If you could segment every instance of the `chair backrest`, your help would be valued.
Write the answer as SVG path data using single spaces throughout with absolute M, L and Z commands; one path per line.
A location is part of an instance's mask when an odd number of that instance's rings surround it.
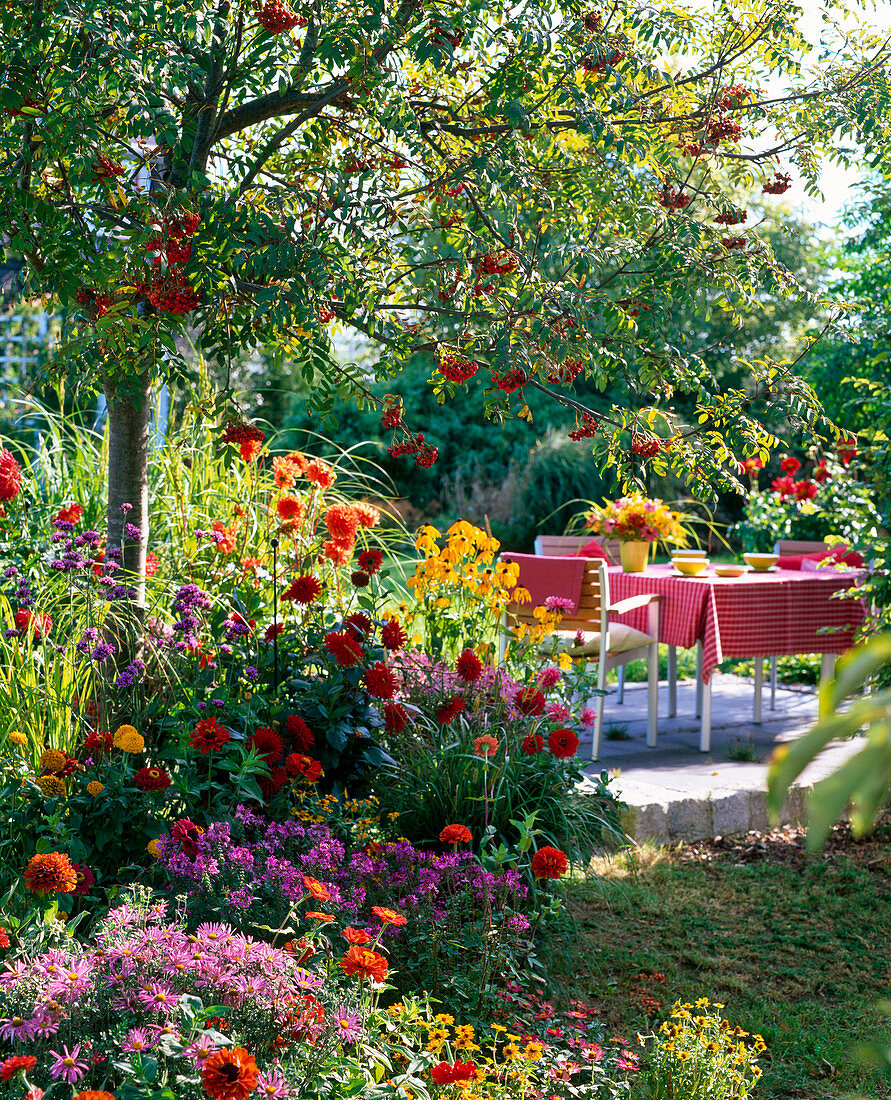
M 534 545 L 534 554 L 541 556 L 553 556 L 576 555 L 581 548 L 591 542 L 595 542 L 602 548 L 609 558 L 611 565 L 618 565 L 621 559 L 620 540 L 606 540 L 588 535 L 579 536 L 561 535 L 542 535 L 535 538 Z
M 789 556 L 819 552 L 829 549 L 828 543 L 821 541 L 791 540 L 777 540 L 774 544 L 773 552 L 781 556 Z
M 607 609 L 609 605 L 609 587 L 606 563 L 599 559 L 588 559 L 585 566 L 577 611 L 560 619 L 557 629 L 572 631 L 581 630 L 606 632 L 607 624 Z M 530 624 L 537 622 L 533 615 L 533 604 L 509 604 L 506 610 L 505 625 L 508 630 L 518 623 L 524 622 Z

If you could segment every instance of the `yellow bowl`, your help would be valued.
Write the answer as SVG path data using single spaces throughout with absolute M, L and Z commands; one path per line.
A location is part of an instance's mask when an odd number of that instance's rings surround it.
M 759 553 L 746 553 L 742 555 L 744 560 L 754 571 L 766 571 L 776 565 L 779 559 L 779 555 L 775 554 Z
M 743 566 L 731 564 L 718 564 L 714 566 L 714 573 L 719 577 L 734 578 L 743 575 L 746 571 Z
M 686 575 L 695 576 L 706 571 L 709 564 L 709 558 L 679 558 L 673 558 L 673 564 L 677 570 Z
M 694 549 L 677 549 L 671 552 L 672 560 L 676 557 L 685 558 L 704 558 L 708 556 L 708 552 L 706 550 Z

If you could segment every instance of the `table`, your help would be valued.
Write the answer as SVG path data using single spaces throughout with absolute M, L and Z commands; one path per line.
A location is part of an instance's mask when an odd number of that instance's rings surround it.
M 619 568 L 609 568 L 610 603 L 644 593 L 659 593 L 663 596 L 660 615 L 660 641 L 669 645 L 669 712 L 676 711 L 676 675 L 672 675 L 676 647 L 699 649 L 701 716 L 700 750 L 709 752 L 711 725 L 711 673 L 719 663 L 729 657 L 756 658 L 756 721 L 760 720 L 761 683 L 764 657 L 813 653 L 838 654 L 851 647 L 866 612 L 860 600 L 835 598 L 857 583 L 862 571 L 821 570 L 813 573 L 784 570 L 766 573 L 748 572 L 737 578 L 720 578 L 711 572 L 695 577 L 678 576 L 671 564 L 650 566 L 642 573 L 625 573 Z M 638 610 L 615 618 L 637 629 L 645 629 Z

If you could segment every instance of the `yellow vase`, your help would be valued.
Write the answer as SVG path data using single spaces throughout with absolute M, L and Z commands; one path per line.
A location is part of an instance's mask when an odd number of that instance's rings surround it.
M 623 541 L 620 547 L 621 561 L 623 572 L 634 573 L 643 572 L 646 567 L 649 555 L 650 544 L 642 541 Z

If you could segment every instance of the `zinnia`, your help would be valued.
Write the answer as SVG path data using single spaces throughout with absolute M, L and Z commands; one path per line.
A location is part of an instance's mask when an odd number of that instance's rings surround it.
M 71 1100 L 116 1100 L 112 1093 L 102 1090 L 87 1090 L 77 1093 Z
M 0 501 L 11 501 L 20 493 L 22 475 L 20 466 L 11 452 L 4 448 L 0 452 Z
M 72 893 L 77 885 L 77 873 L 68 856 L 63 853 L 50 852 L 32 856 L 23 874 L 26 887 L 32 892 L 38 894 Z
M 373 951 L 358 945 L 352 945 L 346 955 L 341 958 L 340 964 L 346 975 L 356 975 L 362 978 L 369 978 L 379 983 L 384 981 L 388 973 L 388 963 L 385 957 Z
M 145 791 L 163 790 L 171 786 L 171 777 L 162 767 L 141 767 L 134 775 L 134 782 L 136 786 Z
M 282 600 L 288 600 L 304 605 L 308 605 L 315 601 L 321 592 L 322 587 L 318 579 L 308 573 L 294 578 L 281 595 Z
M 245 1049 L 241 1047 L 219 1049 L 205 1059 L 201 1069 L 202 1087 L 214 1100 L 243 1100 L 257 1088 L 259 1073 L 254 1057 Z
M 37 1064 L 37 1057 L 30 1055 L 20 1055 L 7 1058 L 0 1066 L 0 1081 L 6 1082 L 12 1079 L 16 1074 L 21 1073 L 26 1074 L 35 1068 Z
M 521 752 L 526 755 L 535 755 L 542 752 L 544 748 L 544 740 L 541 734 L 529 734 L 523 740 L 521 746 Z
M 372 938 L 369 933 L 362 929 L 358 929 L 351 926 L 344 927 L 341 933 L 343 937 L 349 944 L 361 946 L 370 942 Z
M 377 906 L 373 906 L 370 911 L 381 920 L 385 924 L 390 924 L 396 927 L 404 926 L 407 922 L 407 918 L 393 910 L 385 907 Z
M 554 757 L 564 759 L 574 756 L 579 746 L 579 740 L 572 730 L 565 728 L 552 731 L 548 739 L 548 746 L 551 753 Z
M 231 736 L 228 731 L 220 725 L 215 718 L 211 717 L 199 721 L 195 726 L 190 736 L 189 742 L 192 747 L 198 749 L 203 755 L 218 749 L 230 742 Z
M 531 869 L 534 876 L 539 879 L 557 879 L 563 876 L 568 868 L 568 860 L 566 854 L 560 850 L 550 846 L 544 846 L 537 851 L 533 857 L 531 864 Z
M 486 734 L 482 736 L 474 739 L 474 752 L 487 758 L 497 752 L 500 743 L 490 734 Z
M 439 835 L 440 842 L 454 844 L 469 843 L 472 838 L 471 831 L 464 825 L 454 823 L 444 826 Z
M 310 876 L 303 876 L 303 885 L 310 895 L 318 901 L 329 901 L 331 896 L 330 892 L 326 886 L 316 879 Z

